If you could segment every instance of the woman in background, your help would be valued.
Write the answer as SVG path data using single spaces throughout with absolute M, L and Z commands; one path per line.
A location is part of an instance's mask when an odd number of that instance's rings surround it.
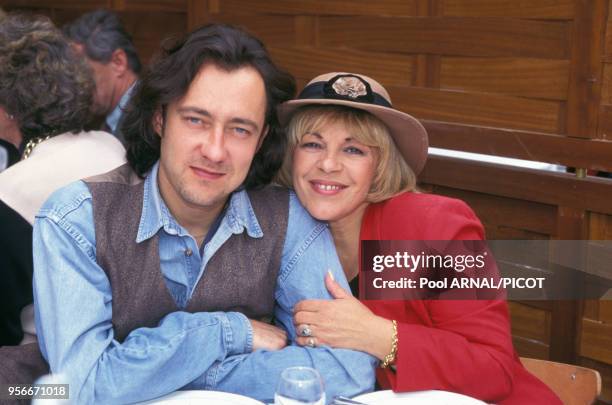
M 22 160 L 0 173 L 0 295 L 4 299 L 0 315 L 0 346 L 18 344 L 23 338 L 22 327 L 30 336 L 35 333 L 31 306 L 32 296 L 32 225 L 35 215 L 43 203 L 53 191 L 75 180 L 108 171 L 124 163 L 125 152 L 120 142 L 112 135 L 99 131 L 87 132 L 82 129 L 88 120 L 94 86 L 91 73 L 83 60 L 74 53 L 60 31 L 45 17 L 30 17 L 8 13 L 0 22 L 0 119 L 11 132 L 11 139 L 21 139 Z
M 362 240 L 483 240 L 485 235 L 481 223 L 468 206 L 459 200 L 415 192 L 416 176 L 424 166 L 428 145 L 426 131 L 416 119 L 393 108 L 386 90 L 377 82 L 366 76 L 344 73 L 329 73 L 313 79 L 295 100 L 285 103 L 279 111 L 281 121 L 287 123 L 289 143 L 288 155 L 278 181 L 295 189 L 297 196 L 313 217 L 328 222 L 340 260 L 354 293 L 357 288 L 359 247 Z M 524 369 L 515 353 L 511 339 L 507 303 L 502 300 L 453 300 L 359 301 L 341 288 L 328 275 L 325 285 L 336 299 L 332 301 L 303 301 L 296 306 L 294 320 L 299 333 L 298 344 L 311 346 L 322 345 L 364 351 L 381 360 L 379 383 L 396 391 L 443 390 L 465 394 L 486 401 L 507 404 L 543 403 L 554 404 L 561 402 L 551 390 Z

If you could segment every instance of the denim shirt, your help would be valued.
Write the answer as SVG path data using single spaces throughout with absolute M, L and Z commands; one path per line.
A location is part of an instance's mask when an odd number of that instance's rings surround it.
M 331 299 L 324 285 L 324 277 L 328 269 L 347 291 L 348 286 L 335 251 L 332 237 L 327 227 L 311 218 L 292 192 L 290 196 L 288 226 L 275 292 L 275 317 L 278 324 L 287 330 L 292 345 L 277 351 L 258 350 L 252 353 L 253 333 L 249 320 L 242 314 L 235 312 L 210 312 L 190 313 L 179 311 L 166 315 L 155 328 L 139 328 L 131 332 L 121 344 L 115 339 L 112 323 L 112 296 L 110 283 L 103 269 L 96 263 L 95 236 L 91 195 L 85 183 L 79 181 L 55 192 L 43 206 L 36 218 L 33 238 L 35 319 L 41 351 L 53 373 L 62 373 L 70 384 L 70 397 L 73 403 L 126 403 L 147 400 L 181 389 L 203 389 L 233 392 L 264 400 L 273 398 L 280 372 L 289 366 L 309 366 L 317 368 L 323 377 L 328 400 L 339 394 L 350 396 L 373 389 L 377 360 L 363 352 L 325 347 L 300 347 L 295 344 L 296 331 L 292 321 L 293 305 L 304 299 Z M 173 218 L 160 195 L 156 180 L 158 167 L 157 163 L 145 180 L 143 206 L 136 243 L 158 234 L 161 268 L 166 283 L 179 308 L 184 307 L 206 269 L 206 263 L 231 235 L 246 232 L 252 238 L 264 237 L 246 192 L 238 191 L 232 194 L 216 231 L 205 245 L 201 256 L 195 240 Z
M 120 99 L 119 102 L 112 112 L 106 116 L 105 120 L 112 133 L 116 134 L 118 124 L 120 119 L 124 112 L 126 106 L 130 98 L 137 81 L 135 81 L 125 92 Z

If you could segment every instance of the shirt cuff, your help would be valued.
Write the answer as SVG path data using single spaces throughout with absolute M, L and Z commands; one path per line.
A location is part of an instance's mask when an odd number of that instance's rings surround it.
M 251 353 L 253 346 L 253 332 L 251 324 L 247 317 L 243 314 L 238 312 L 226 312 L 227 323 L 224 322 L 224 333 L 226 342 L 228 345 L 228 355 L 233 355 Z

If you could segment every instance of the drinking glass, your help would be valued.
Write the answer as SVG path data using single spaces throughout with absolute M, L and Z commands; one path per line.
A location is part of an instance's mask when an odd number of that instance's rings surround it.
M 320 375 L 317 370 L 309 367 L 291 367 L 284 370 L 281 375 L 275 394 L 275 405 L 325 405 L 325 394 L 322 380 Z

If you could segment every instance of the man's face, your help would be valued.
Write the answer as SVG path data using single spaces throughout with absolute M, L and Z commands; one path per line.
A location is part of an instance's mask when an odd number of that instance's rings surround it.
M 79 54 L 84 57 L 92 72 L 95 86 L 92 109 L 93 114 L 100 116 L 110 114 L 115 107 L 121 95 L 117 95 L 118 72 L 113 63 L 113 57 L 108 63 L 103 63 L 90 59 L 86 54 L 83 45 L 78 43 L 72 43 L 73 49 Z
M 266 97 L 264 83 L 259 73 L 253 67 L 245 67 L 230 71 L 220 69 L 212 63 L 202 67 L 183 97 L 167 105 L 164 118 L 160 112 L 156 115 L 154 125 L 156 130 L 161 136 L 161 152 L 158 182 L 162 196 L 172 212 L 179 220 L 194 210 L 220 209 L 225 203 L 229 195 L 239 187 L 245 179 L 265 128 Z
M 96 115 L 109 115 L 115 107 L 114 102 L 117 99 L 116 94 L 116 82 L 117 78 L 115 70 L 112 67 L 111 62 L 103 63 L 86 58 L 88 63 L 92 70 L 95 83 L 95 90 L 93 100 L 92 112 Z

